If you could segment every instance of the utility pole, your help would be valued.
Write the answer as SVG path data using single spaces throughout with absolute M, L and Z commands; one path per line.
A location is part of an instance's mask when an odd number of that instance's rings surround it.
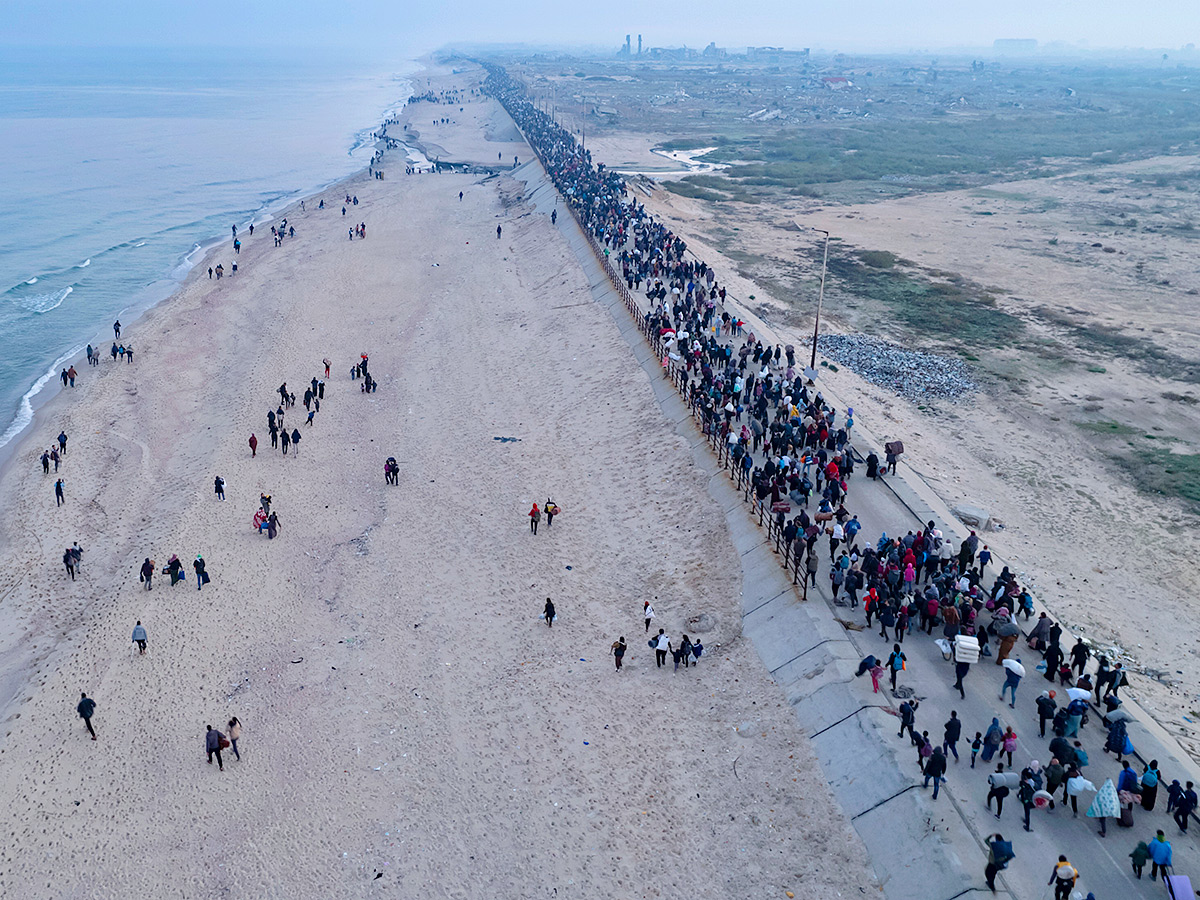
M 810 369 L 816 370 L 816 361 L 820 319 L 823 302 L 823 296 L 826 278 L 828 254 L 830 235 L 829 231 L 821 229 L 813 228 L 813 230 L 825 235 L 824 252 L 818 302 L 813 336 Z

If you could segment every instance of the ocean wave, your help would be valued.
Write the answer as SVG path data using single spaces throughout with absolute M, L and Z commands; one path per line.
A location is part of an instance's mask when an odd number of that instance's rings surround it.
M 21 433 L 32 420 L 34 412 L 32 405 L 33 398 L 50 382 L 57 377 L 61 365 L 81 352 L 83 347 L 75 347 L 61 355 L 47 371 L 22 395 L 16 415 L 6 430 L 0 436 L 0 447 L 4 446 Z
M 91 265 L 91 258 L 87 258 L 85 261 L 74 267 L 76 268 L 85 268 Z
M 55 291 L 25 296 L 18 296 L 11 298 L 12 302 L 21 309 L 38 314 L 46 313 L 60 306 L 73 291 L 72 285 Z
M 36 284 L 40 280 L 35 276 L 25 281 L 24 283 L 30 285 Z

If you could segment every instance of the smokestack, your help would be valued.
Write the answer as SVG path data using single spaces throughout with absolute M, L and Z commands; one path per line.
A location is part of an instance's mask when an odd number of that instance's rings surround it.
M 637 55 L 640 57 L 642 54 L 642 36 L 640 33 L 638 36 L 638 50 Z
M 625 52 L 626 56 L 630 55 L 631 37 L 629 34 L 627 34 L 625 44 Z

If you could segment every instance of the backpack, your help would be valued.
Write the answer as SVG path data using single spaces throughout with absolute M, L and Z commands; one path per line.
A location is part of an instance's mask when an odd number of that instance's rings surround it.
M 902 653 L 893 653 L 889 661 L 891 668 L 897 671 L 904 669 L 904 657 Z
M 991 846 L 991 853 L 994 865 L 999 869 L 1003 869 L 1007 867 L 1007 863 L 1015 858 L 1011 842 L 1005 841 L 994 841 Z

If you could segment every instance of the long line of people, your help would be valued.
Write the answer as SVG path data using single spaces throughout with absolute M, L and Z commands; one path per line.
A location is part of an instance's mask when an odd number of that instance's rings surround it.
M 1001 814 L 1004 798 L 1015 788 L 1028 828 L 1031 809 L 1054 809 L 1058 790 L 1077 814 L 1079 796 L 1095 793 L 1088 815 L 1099 820 L 1101 834 L 1110 815 L 1129 825 L 1135 802 L 1152 812 L 1162 778 L 1156 759 L 1143 764 L 1140 776 L 1122 756 L 1131 753 L 1119 691 L 1126 681 L 1122 665 L 1099 656 L 1091 675 L 1092 650 L 1082 639 L 1065 649 L 1063 629 L 1044 613 L 1035 618 L 1032 594 L 1006 566 L 988 582 L 991 552 L 975 532 L 955 543 L 931 521 L 921 528 L 864 542 L 859 518 L 846 507 L 857 456 L 852 445 L 853 409 L 840 414 L 797 367 L 794 346 L 763 344 L 725 304 L 726 292 L 709 265 L 689 254 L 686 242 L 630 198 L 622 177 L 597 164 L 569 132 L 527 100 L 522 85 L 498 66 L 489 65 L 483 91 L 499 100 L 524 132 L 556 187 L 632 291 L 646 290 L 645 326 L 681 371 L 680 388 L 707 433 L 720 439 L 756 503 L 773 516 L 784 550 L 802 562 L 806 581 L 815 586 L 824 567 L 835 604 L 861 609 L 867 630 L 875 625 L 892 650 L 864 658 L 858 675 L 870 673 L 877 692 L 885 673 L 900 704 L 901 736 L 907 731 L 935 800 L 951 753 L 957 759 L 963 724 L 952 710 L 938 740 L 915 728 L 918 704 L 897 680 L 908 664 L 902 643 L 914 630 L 934 638 L 954 671 L 954 687 L 965 700 L 965 678 L 982 658 L 995 662 L 1004 678 L 999 697 L 1016 710 L 1018 689 L 1028 670 L 1017 653 L 1039 653 L 1037 668 L 1049 684 L 1034 703 L 1042 739 L 1050 723 L 1049 765 L 1031 759 L 1019 772 L 989 772 L 988 804 Z M 1108 730 L 1105 746 L 1123 765 L 1115 785 L 1110 778 L 1098 789 L 1082 775 L 1089 760 L 1077 735 L 1091 714 L 1099 714 Z M 971 742 L 971 769 L 977 756 L 988 762 L 999 752 L 1012 767 L 1019 742 L 1013 726 L 997 718 Z M 1168 809 L 1183 832 L 1199 802 L 1191 784 L 1167 786 Z M 1131 855 L 1139 878 L 1138 859 L 1170 860 L 1170 846 L 1160 832 Z M 867 478 L 885 475 L 877 454 L 864 457 Z M 894 472 L 896 452 L 889 445 L 887 469 Z M 828 540 L 828 565 L 821 564 L 823 538 Z M 989 888 L 998 869 L 989 863 Z

